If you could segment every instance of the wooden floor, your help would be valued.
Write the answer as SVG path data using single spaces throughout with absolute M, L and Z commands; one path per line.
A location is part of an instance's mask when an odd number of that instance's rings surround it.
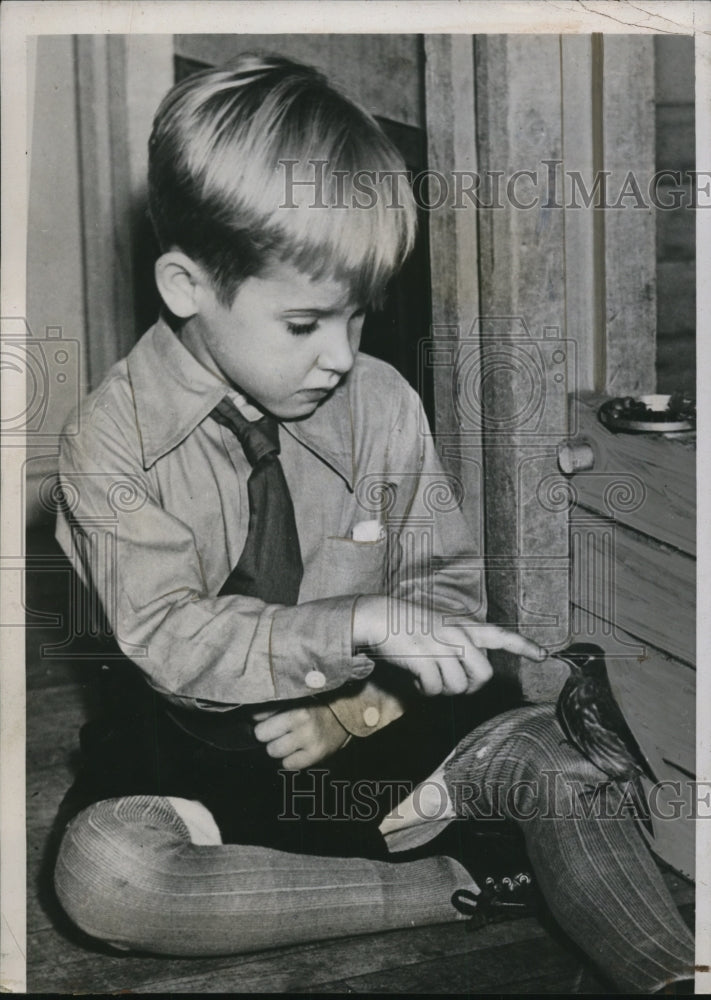
M 62 626 L 40 621 L 39 614 L 67 612 L 65 574 L 44 569 L 27 579 L 27 605 L 36 627 L 28 629 L 27 702 L 28 957 L 27 990 L 40 993 L 271 992 L 518 994 L 596 993 L 606 989 L 557 931 L 544 928 L 533 918 L 489 926 L 471 934 L 459 923 L 360 936 L 219 959 L 171 959 L 111 953 L 70 926 L 53 898 L 48 860 L 51 855 L 51 829 L 61 798 L 71 781 L 78 728 L 91 711 L 101 666 L 100 659 L 68 660 L 50 656 L 41 646 L 61 640 Z M 694 887 L 670 874 L 666 876 L 686 919 L 693 920 Z M 56 554 L 52 542 L 45 536 L 32 540 L 35 553 Z

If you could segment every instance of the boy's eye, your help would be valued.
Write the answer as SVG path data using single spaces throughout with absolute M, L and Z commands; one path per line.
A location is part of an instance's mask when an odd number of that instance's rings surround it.
M 316 330 L 318 324 L 316 320 L 311 322 L 300 324 L 291 322 L 287 323 L 287 327 L 290 333 L 297 336 L 310 334 Z

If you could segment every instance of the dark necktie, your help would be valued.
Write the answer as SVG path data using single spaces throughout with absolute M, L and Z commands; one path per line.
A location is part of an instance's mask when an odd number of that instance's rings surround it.
M 237 437 L 252 468 L 248 481 L 249 519 L 247 536 L 241 556 L 219 592 L 219 596 L 234 594 L 256 597 L 267 603 L 293 605 L 297 602 L 303 567 L 292 501 L 279 458 L 280 450 L 278 424 L 273 418 L 266 416 L 254 422 L 247 420 L 226 396 L 211 413 L 211 417 L 231 430 Z M 254 737 L 252 718 L 255 706 L 246 706 L 223 712 L 196 711 L 171 705 L 166 713 L 184 730 L 219 749 L 231 751 L 260 746 Z
M 303 567 L 292 501 L 279 458 L 279 424 L 271 417 L 266 416 L 254 422 L 248 421 L 228 399 L 224 398 L 212 412 L 212 417 L 235 433 L 252 468 L 248 482 L 249 516 L 248 534 L 239 560 L 220 590 L 220 596 L 234 594 L 257 597 L 266 602 L 293 605 L 297 602 Z

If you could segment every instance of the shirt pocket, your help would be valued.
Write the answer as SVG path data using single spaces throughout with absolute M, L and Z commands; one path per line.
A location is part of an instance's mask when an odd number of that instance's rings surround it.
M 388 539 L 384 538 L 372 541 L 361 541 L 340 537 L 327 537 L 320 546 L 313 573 L 304 578 L 304 584 L 309 590 L 305 595 L 303 585 L 299 600 L 307 600 L 363 593 L 384 593 L 386 589 L 388 554 Z

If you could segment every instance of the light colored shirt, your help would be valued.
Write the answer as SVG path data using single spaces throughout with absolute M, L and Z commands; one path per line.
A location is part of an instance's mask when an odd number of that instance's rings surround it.
M 418 396 L 391 366 L 362 354 L 342 384 L 307 419 L 280 424 L 281 462 L 293 500 L 304 569 L 297 606 L 269 605 L 255 598 L 217 594 L 242 553 L 248 527 L 247 482 L 251 469 L 234 434 L 208 416 L 229 388 L 189 353 L 164 321 L 158 321 L 80 406 L 79 433 L 63 436 L 59 466 L 67 510 L 58 517 L 57 538 L 82 577 L 93 582 L 122 651 L 140 667 L 151 685 L 173 702 L 210 710 L 324 694 L 347 731 L 365 736 L 402 715 L 406 683 L 352 648 L 352 620 L 355 601 L 362 594 L 388 594 L 483 620 L 484 606 L 480 570 L 457 499 L 459 485 L 441 468 Z

